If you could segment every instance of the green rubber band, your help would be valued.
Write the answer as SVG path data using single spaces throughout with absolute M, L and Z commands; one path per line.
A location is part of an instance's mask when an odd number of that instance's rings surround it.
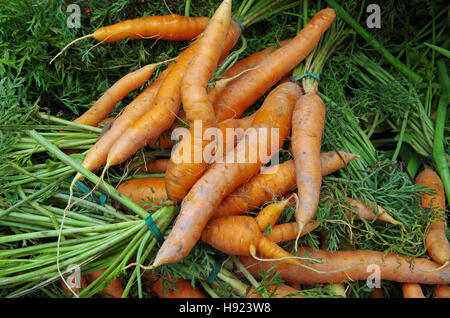
M 164 243 L 164 239 L 162 234 L 157 226 L 153 220 L 151 215 L 149 215 L 145 220 L 145 222 L 147 226 L 153 235 L 156 239 L 159 244 L 160 244 Z
M 206 279 L 206 281 L 208 284 L 212 284 L 217 276 L 218 272 L 219 272 L 222 265 L 222 263 L 221 259 L 216 258 L 214 265 L 212 270 Z
M 245 27 L 243 23 L 241 21 L 235 20 L 235 22 L 241 27 L 242 31 Z
M 311 72 L 307 73 L 306 73 L 298 76 L 290 80 L 293 82 L 299 81 L 301 79 L 308 76 L 315 78 L 318 81 L 320 81 L 320 79 L 318 75 Z

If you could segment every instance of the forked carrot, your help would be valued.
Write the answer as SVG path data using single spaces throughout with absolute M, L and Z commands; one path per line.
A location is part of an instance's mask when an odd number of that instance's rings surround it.
M 132 91 L 142 86 L 152 75 L 156 68 L 156 64 L 150 64 L 126 75 L 120 79 L 109 88 L 90 108 L 79 117 L 74 120 L 74 122 L 92 126 L 96 126 L 106 118 L 106 117 L 112 110 L 116 104 Z
M 293 160 L 289 160 L 281 164 L 267 168 L 264 173 L 257 174 L 250 180 L 238 188 L 224 199 L 221 204 L 214 213 L 214 217 L 229 215 L 239 215 L 252 210 L 273 199 L 285 194 L 289 191 L 296 189 L 296 183 L 295 166 Z M 320 162 L 322 175 L 326 175 L 344 167 L 352 160 L 357 159 L 359 156 L 355 154 L 351 154 L 339 151 L 340 156 L 334 151 L 320 154 Z
M 298 249 L 300 257 L 307 256 L 311 259 L 316 259 L 317 263 L 311 260 L 307 261 L 300 261 L 310 268 L 299 266 L 294 266 L 285 263 L 268 261 L 261 262 L 251 257 L 239 257 L 240 260 L 255 278 L 259 277 L 262 270 L 266 273 L 269 273 L 271 268 L 276 266 L 275 270 L 281 275 L 281 278 L 287 282 L 296 282 L 308 284 L 325 283 L 337 283 L 352 280 L 366 280 L 373 275 L 375 271 L 380 274 L 379 279 L 386 280 L 402 283 L 435 284 L 449 284 L 450 280 L 450 267 L 440 268 L 440 265 L 425 258 L 419 258 L 407 257 L 402 255 L 368 250 L 363 250 L 341 251 L 330 252 L 322 250 L 316 251 L 310 248 Z
M 281 261 L 298 266 L 299 261 L 291 254 L 264 236 L 254 218 L 249 216 L 241 216 L 229 216 L 213 219 L 207 224 L 201 235 L 201 239 L 213 247 L 229 255 L 244 255 L 256 257 L 256 253 L 260 253 L 264 258 L 271 259 L 284 259 Z
M 151 267 L 156 267 L 164 264 L 177 262 L 186 256 L 199 239 L 204 228 L 223 198 L 248 180 L 262 168 L 279 149 L 289 134 L 290 126 L 286 124 L 290 122 L 293 106 L 302 93 L 300 87 L 294 83 L 284 83 L 269 93 L 254 120 L 252 126 L 256 135 L 264 133 L 268 138 L 252 138 L 250 133 L 246 134 L 237 145 L 234 151 L 228 152 L 223 163 L 213 163 L 191 189 L 182 202 L 180 212 L 168 237 L 159 250 Z
M 406 298 L 425 298 L 421 287 L 420 284 L 414 283 L 405 283 L 403 284 L 402 285 L 402 289 L 403 297 Z
M 291 222 L 289 223 L 285 223 L 272 226 L 270 230 L 267 231 L 266 237 L 272 241 L 276 243 L 288 241 L 296 238 L 298 234 L 298 228 L 295 222 Z M 305 225 L 304 230 L 300 235 L 303 236 L 315 230 L 321 223 L 313 220 Z
M 423 207 L 432 209 L 436 211 L 434 218 L 425 239 L 425 246 L 430 257 L 436 262 L 444 266 L 450 264 L 450 244 L 446 236 L 446 231 L 445 198 L 445 194 L 443 184 L 438 174 L 430 168 L 428 168 L 421 171 L 415 180 L 416 184 L 425 186 L 434 190 L 434 194 L 425 194 L 422 196 L 421 203 Z
M 318 12 L 297 35 L 285 45 L 272 52 L 269 57 L 265 59 L 263 64 L 240 77 L 227 86 L 217 99 L 214 106 L 217 120 L 221 121 L 227 118 L 239 118 L 244 111 L 262 96 L 285 75 L 305 59 L 305 58 L 316 46 L 323 33 L 330 27 L 336 16 L 333 9 L 327 8 Z

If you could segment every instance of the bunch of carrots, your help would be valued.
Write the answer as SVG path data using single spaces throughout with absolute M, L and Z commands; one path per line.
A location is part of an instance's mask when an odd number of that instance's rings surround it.
M 438 173 L 427 168 L 416 177 L 416 184 L 435 190 L 423 195 L 422 206 L 436 211 L 436 219 L 432 224 L 424 241 L 430 260 L 368 250 L 355 250 L 330 252 L 301 245 L 300 238 L 314 231 L 320 224 L 314 219 L 321 197 L 322 177 L 344 168 L 360 154 L 340 151 L 321 152 L 327 107 L 319 92 L 318 80 L 313 76 L 296 78 L 291 73 L 306 60 L 315 65 L 314 54 L 320 49 L 319 42 L 336 21 L 336 10 L 326 7 L 316 13 L 293 38 L 249 56 L 223 69 L 246 27 L 253 22 L 253 18 L 241 20 L 232 11 L 232 0 L 223 0 L 211 17 L 184 17 L 176 14 L 133 19 L 102 28 L 73 42 L 89 38 L 104 42 L 152 38 L 171 41 L 193 41 L 190 45 L 171 60 L 147 65 L 124 76 L 111 86 L 84 114 L 72 121 L 77 124 L 104 128 L 94 145 L 85 154 L 80 165 L 89 172 L 99 172 L 100 177 L 94 188 L 100 187 L 112 167 L 119 166 L 159 177 L 129 179 L 118 183 L 117 190 L 151 215 L 162 206 L 179 206 L 179 212 L 149 264 L 130 262 L 125 268 L 140 267 L 153 295 L 172 298 L 178 297 L 205 298 L 204 287 L 195 286 L 188 280 L 174 278 L 158 271 L 169 264 L 181 263 L 200 241 L 227 255 L 236 256 L 236 280 L 251 276 L 258 280 L 263 272 L 280 275 L 286 283 L 271 285 L 272 297 L 304 297 L 301 284 L 331 284 L 337 286 L 345 280 L 366 280 L 371 273 L 366 267 L 375 264 L 379 266 L 381 279 L 402 283 L 404 297 L 424 297 L 419 284 L 435 285 L 436 297 L 449 297 L 450 269 L 450 245 L 446 236 L 445 207 L 445 191 Z M 402 227 L 402 223 L 392 217 L 384 207 L 355 198 L 348 198 L 348 217 L 389 223 Z M 117 277 L 101 293 L 102 297 L 122 297 L 125 288 Z M 149 83 L 115 118 L 108 117 L 116 105 L 129 94 Z M 293 159 L 268 166 L 288 141 Z M 257 285 L 239 288 L 241 297 L 267 297 L 264 293 L 253 292 Z M 166 151 L 167 157 L 146 157 L 144 151 L 146 146 Z M 280 216 L 289 208 L 294 208 L 295 222 L 279 223 Z M 70 195 L 78 182 L 87 176 L 78 170 L 70 184 Z M 82 276 L 87 283 L 93 282 L 103 273 L 104 269 Z M 178 139 L 169 137 L 181 123 L 188 128 Z M 249 116 L 242 116 L 262 98 L 262 105 Z M 65 213 L 78 203 L 69 196 Z M 67 282 L 60 280 L 68 296 L 80 291 L 67 289 Z M 281 242 L 292 242 L 290 251 L 281 246 Z M 168 280 L 175 287 L 167 291 L 163 286 Z M 204 135 L 213 130 L 212 138 L 205 140 Z M 152 76 L 159 68 L 164 68 L 157 77 Z M 211 156 L 204 158 L 205 150 L 210 150 Z M 261 209 L 256 215 L 249 214 L 256 209 Z M 65 150 L 67 155 L 78 150 Z M 197 131 L 199 121 L 202 127 Z

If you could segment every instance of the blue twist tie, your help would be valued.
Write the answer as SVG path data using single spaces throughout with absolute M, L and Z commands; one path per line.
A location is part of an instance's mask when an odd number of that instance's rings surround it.
M 245 28 L 244 24 L 240 21 L 236 20 L 235 22 L 240 26 L 242 30 Z
M 145 220 L 145 222 L 147 226 L 153 235 L 156 239 L 159 244 L 163 244 L 164 243 L 164 239 L 162 234 L 157 226 L 153 220 L 151 215 L 149 215 Z
M 212 284 L 214 281 L 218 273 L 219 272 L 222 265 L 222 263 L 220 259 L 218 258 L 216 258 L 213 268 L 211 272 L 206 279 L 206 281 L 208 284 Z
M 315 78 L 318 81 L 320 81 L 320 79 L 318 75 L 311 72 L 307 73 L 306 73 L 298 76 L 290 80 L 293 82 L 299 81 L 301 79 L 308 76 L 311 77 Z

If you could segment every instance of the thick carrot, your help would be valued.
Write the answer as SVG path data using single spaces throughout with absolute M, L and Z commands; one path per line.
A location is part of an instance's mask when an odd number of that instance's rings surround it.
M 193 287 L 190 281 L 181 278 L 175 279 L 166 275 L 164 279 L 170 281 L 170 285 L 166 286 L 163 285 L 163 278 L 156 278 L 152 273 L 146 273 L 143 277 L 152 284 L 151 291 L 160 298 L 207 298 L 201 291 L 198 287 Z
M 161 158 L 163 159 L 159 159 L 148 162 L 137 168 L 135 169 L 141 172 L 148 173 L 165 173 L 169 162 L 171 160 L 168 158 Z
M 425 186 L 434 190 L 435 194 L 424 194 L 421 200 L 422 207 L 430 208 L 436 211 L 436 215 L 432 221 L 429 231 L 426 236 L 425 243 L 429 256 L 436 262 L 442 265 L 450 263 L 450 245 L 447 239 L 446 234 L 445 195 L 443 184 L 438 174 L 433 169 L 428 168 L 421 171 L 415 180 L 416 184 Z
M 292 152 L 295 164 L 297 189 L 299 198 L 299 205 L 295 213 L 296 221 L 299 227 L 299 233 L 301 233 L 303 228 L 313 217 L 318 207 L 322 177 L 320 162 L 320 152 L 325 121 L 325 105 L 319 96 L 314 93 L 309 93 L 302 96 L 297 102 L 294 111 L 292 121 Z
M 190 124 L 190 134 L 184 136 L 180 143 L 177 145 L 178 151 L 187 152 L 191 153 L 194 159 L 188 162 L 172 160 L 167 172 L 166 179 L 166 186 L 169 197 L 173 199 L 179 192 L 172 189 L 181 187 L 187 190 L 189 189 L 177 176 L 178 173 L 182 175 L 190 174 L 197 176 L 201 175 L 192 169 L 192 163 L 199 165 L 202 172 L 208 161 L 203 157 L 203 149 L 209 143 L 207 138 L 204 138 L 205 131 L 211 127 L 216 126 L 217 122 L 213 106 L 209 99 L 207 89 L 208 83 L 216 70 L 221 54 L 224 49 L 224 41 L 231 22 L 231 0 L 224 0 L 214 14 L 204 32 L 198 40 L 198 46 L 196 52 L 182 81 L 181 86 L 181 97 L 187 120 Z M 200 123 L 201 127 L 197 127 Z
M 291 254 L 264 236 L 254 218 L 249 216 L 225 216 L 227 217 L 217 218 L 210 221 L 202 232 L 201 239 L 213 247 L 227 254 L 234 255 L 240 255 L 255 256 L 258 251 L 263 257 L 271 259 L 279 259 L 284 258 L 283 262 L 295 265 L 299 264 L 298 260 L 294 258 Z
M 448 285 L 436 285 L 434 290 L 437 298 L 450 298 L 450 286 Z
M 337 283 L 352 280 L 365 280 L 372 277 L 375 271 L 380 274 L 379 279 L 404 283 L 435 284 L 448 284 L 450 281 L 450 267 L 439 269 L 440 265 L 425 258 L 412 258 L 401 255 L 368 250 L 341 251 L 331 252 L 322 250 L 316 251 L 310 248 L 305 248 L 304 252 L 299 248 L 299 256 L 304 256 L 310 258 L 317 259 L 321 263 L 316 263 L 312 261 L 305 261 L 305 265 L 309 266 L 311 269 L 300 266 L 293 266 L 289 264 L 268 261 L 262 262 L 256 260 L 250 257 L 240 257 L 241 261 L 253 276 L 258 277 L 262 269 L 267 273 L 274 266 L 283 279 L 288 282 L 296 282 L 309 284 L 322 283 Z
M 288 285 L 284 284 L 272 284 L 274 285 L 270 285 L 267 289 L 269 299 L 270 298 L 302 298 L 303 296 L 302 292 L 299 290 Z M 264 296 L 259 293 L 255 293 L 255 288 L 251 287 L 248 292 L 246 296 L 248 298 L 264 298 L 262 297 Z
M 124 289 L 120 279 L 116 278 L 109 283 L 108 286 L 103 289 L 100 293 L 100 295 L 104 298 L 121 298 L 124 291 Z M 86 275 L 87 279 L 88 282 L 91 283 L 95 281 L 98 277 L 100 277 L 106 269 L 102 269 L 91 273 Z
M 221 121 L 226 118 L 239 118 L 244 111 L 256 101 L 285 75 L 299 64 L 316 46 L 323 33 L 330 27 L 336 16 L 333 9 L 328 8 L 319 11 L 295 37 L 284 46 L 274 51 L 265 59 L 263 64 L 240 77 L 224 89 L 220 96 L 216 101 L 214 106 L 217 120 Z
M 252 127 L 256 133 L 267 133 L 267 138 L 251 138 L 251 134 L 246 134 L 233 151 L 228 152 L 224 163 L 214 163 L 195 184 L 183 200 L 180 212 L 168 237 L 159 250 L 152 266 L 155 267 L 163 264 L 177 262 L 186 256 L 199 239 L 204 228 L 218 206 L 225 197 L 239 186 L 247 181 L 262 168 L 279 149 L 289 134 L 290 128 L 289 124 L 292 114 L 292 110 L 296 101 L 301 95 L 301 88 L 296 83 L 284 83 L 270 92 L 254 119 Z M 273 145 L 274 136 L 277 144 Z M 277 134 L 273 133 L 272 128 L 276 130 Z
M 197 41 L 192 47 L 195 49 L 189 51 L 189 54 L 185 54 L 181 60 L 181 54 L 177 60 L 174 68 L 169 74 L 160 88 L 152 108 L 124 132 L 111 148 L 108 154 L 106 168 L 122 163 L 147 144 L 155 141 L 163 132 L 171 127 L 179 110 L 181 103 L 181 95 L 180 93 L 181 83 L 191 59 L 197 54 L 196 46 L 201 43 Z M 226 55 L 236 42 L 234 31 L 229 31 L 222 55 Z M 224 30 L 234 30 L 233 27 Z M 183 104 L 185 112 L 187 106 Z
M 403 297 L 406 298 L 425 298 L 421 287 L 420 284 L 414 283 L 405 283 L 403 284 L 402 285 L 402 289 Z
M 74 122 L 92 126 L 97 126 L 100 122 L 104 120 L 114 107 L 121 100 L 132 91 L 142 86 L 151 76 L 156 68 L 156 64 L 150 64 L 126 75 L 116 82 L 85 112 L 79 117 L 74 120 Z
M 225 198 L 215 212 L 214 217 L 229 215 L 238 215 L 254 209 L 269 201 L 290 191 L 296 189 L 296 183 L 295 166 L 293 160 L 289 160 L 281 164 L 270 167 L 264 172 L 257 175 L 237 189 Z M 350 154 L 340 151 L 340 157 L 334 150 L 326 153 L 321 153 L 320 160 L 322 175 L 327 175 L 343 167 L 351 161 L 360 157 L 354 154 Z
M 177 164 L 172 161 L 168 162 L 168 167 L 166 171 L 166 186 L 170 199 L 177 201 L 181 201 L 195 183 L 201 177 L 208 166 L 209 162 L 202 160 L 200 162 L 196 162 L 193 156 L 196 154 L 191 154 L 191 162 L 182 162 L 181 164 Z M 210 160 L 212 161 L 223 161 L 226 153 L 234 148 L 237 142 L 243 137 L 243 133 L 251 126 L 254 116 L 250 116 L 240 119 L 230 119 L 220 122 L 217 126 L 217 135 L 223 137 L 222 139 L 218 138 L 209 143 L 217 148 L 210 151 L 213 156 Z M 177 149 L 176 151 L 181 150 L 183 149 Z
M 117 190 L 129 198 L 137 204 L 141 204 L 144 202 L 150 202 L 154 205 L 146 204 L 142 205 L 143 209 L 155 210 L 167 199 L 167 195 L 165 187 L 165 183 L 164 178 L 149 177 L 151 178 L 133 179 L 126 181 L 119 186 Z

